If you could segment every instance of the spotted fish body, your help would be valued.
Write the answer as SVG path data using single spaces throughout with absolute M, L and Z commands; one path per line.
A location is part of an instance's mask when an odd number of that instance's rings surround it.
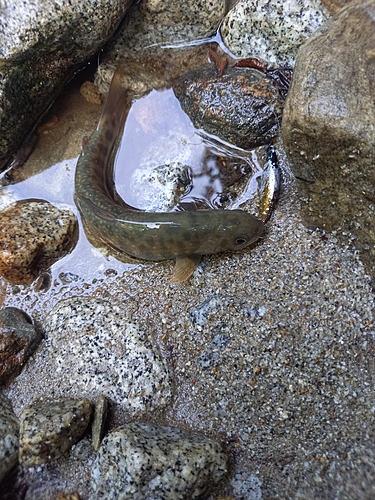
M 107 99 L 97 128 L 90 137 L 77 162 L 75 178 L 75 201 L 85 225 L 89 227 L 91 233 L 107 244 L 129 255 L 142 259 L 156 261 L 170 259 L 177 259 L 172 282 L 180 282 L 185 280 L 195 271 L 202 255 L 213 254 L 229 250 L 239 250 L 258 240 L 264 229 L 263 222 L 242 210 L 202 210 L 187 212 L 143 212 L 127 205 L 116 193 L 113 177 L 113 169 L 109 161 L 112 149 L 119 133 L 122 129 L 131 105 L 131 97 L 121 81 L 122 77 L 121 69 L 117 69 L 113 78 Z

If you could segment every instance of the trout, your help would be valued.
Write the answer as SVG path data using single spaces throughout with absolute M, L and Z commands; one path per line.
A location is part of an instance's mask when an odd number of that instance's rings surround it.
M 85 226 L 104 243 L 126 254 L 141 259 L 155 261 L 176 259 L 171 283 L 177 283 L 185 281 L 193 274 L 203 255 L 243 249 L 259 239 L 264 229 L 264 223 L 248 213 L 241 210 L 220 210 L 208 209 L 185 212 L 145 212 L 129 206 L 120 198 L 115 189 L 113 173 L 113 164 L 110 160 L 111 153 L 117 137 L 123 128 L 132 102 L 132 96 L 122 82 L 123 71 L 118 67 L 112 80 L 107 98 L 97 127 L 84 146 L 77 163 L 75 175 L 75 202 Z

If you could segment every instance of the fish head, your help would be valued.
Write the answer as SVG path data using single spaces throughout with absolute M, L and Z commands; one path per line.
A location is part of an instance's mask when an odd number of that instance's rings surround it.
M 264 231 L 264 223 L 260 220 L 248 213 L 241 210 L 224 210 L 222 211 L 216 211 L 217 222 L 208 236 L 202 245 L 200 254 L 213 254 L 226 251 L 234 251 L 241 250 L 257 241 L 262 235 Z

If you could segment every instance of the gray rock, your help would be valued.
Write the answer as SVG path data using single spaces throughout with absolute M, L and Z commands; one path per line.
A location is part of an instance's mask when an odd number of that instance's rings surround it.
M 0 310 L 0 384 L 8 382 L 11 377 L 19 374 L 30 355 L 34 352 L 42 337 L 41 333 L 36 330 L 27 314 L 20 310 L 14 307 L 7 307 Z
M 373 90 L 375 83 L 375 60 L 374 56 L 375 38 L 375 1 L 369 0 L 345 8 L 323 26 L 301 49 L 298 56 L 292 83 L 285 107 L 282 126 L 282 135 L 303 202 L 303 216 L 308 227 L 319 227 L 329 230 L 340 229 L 356 239 L 356 247 L 360 250 L 368 271 L 372 272 L 375 253 L 375 197 L 374 193 L 375 179 L 375 135 L 374 131 L 375 113 Z
M 225 73 L 218 77 L 218 69 L 212 64 L 205 64 L 199 68 L 183 75 L 174 86 L 175 95 L 179 100 L 183 109 L 190 117 L 195 127 L 215 136 L 240 148 L 249 149 L 268 143 L 277 136 L 283 107 L 283 101 L 274 84 L 272 79 L 253 69 L 233 68 L 226 69 Z
M 19 430 L 19 421 L 13 411 L 10 401 L 5 396 L 0 393 L 0 482 L 18 461 Z
M 26 467 L 30 467 L 42 464 L 58 458 L 71 448 L 73 444 L 77 441 L 87 428 L 92 412 L 92 405 L 88 399 L 76 400 L 70 399 L 66 399 L 58 402 L 48 403 L 36 403 L 31 407 L 25 408 L 21 415 L 20 421 L 19 458 L 21 463 Z
M 192 182 L 192 172 L 190 167 L 179 162 L 172 162 L 168 165 L 164 165 L 154 166 L 152 161 L 147 165 L 135 170 L 128 182 L 131 189 L 138 201 L 137 207 L 149 211 L 170 211 L 179 201 L 183 193 L 187 191 Z
M 328 12 L 317 0 L 240 0 L 232 10 L 226 15 L 220 30 L 224 43 L 233 54 L 239 57 L 257 57 L 275 63 L 286 63 L 293 65 L 298 49 L 305 41 L 328 17 Z
M 92 470 L 92 484 L 95 499 L 142 500 L 153 498 L 168 500 L 187 499 L 193 499 L 212 490 L 227 475 L 227 458 L 219 444 L 213 440 L 197 434 L 192 434 L 184 430 L 176 428 L 133 423 L 122 427 L 110 433 L 103 441 Z
M 129 69 L 129 86 L 138 94 L 143 94 L 154 88 L 165 88 L 166 84 L 196 65 L 197 58 L 203 57 L 202 62 L 207 60 L 207 49 L 200 47 L 187 47 L 177 55 L 171 51 L 166 50 L 162 47 L 183 43 L 189 43 L 212 36 L 216 31 L 226 11 L 226 0 L 215 0 L 208 2 L 204 0 L 180 2 L 179 0 L 143 0 L 124 21 L 115 35 L 107 45 L 102 55 L 95 79 L 95 83 L 101 94 L 106 94 L 115 68 L 120 63 Z
M 29 284 L 44 270 L 50 266 L 57 260 L 67 254 L 75 245 L 78 233 L 78 224 L 75 215 L 69 210 L 60 210 L 44 200 L 29 199 L 16 202 L 1 212 L 0 235 L 0 274 L 10 282 L 16 284 Z
M 144 53 L 145 49 L 161 52 L 163 46 L 186 43 L 207 38 L 215 33 L 226 11 L 226 0 L 215 0 L 208 2 L 204 0 L 187 1 L 182 3 L 178 0 L 143 0 L 131 13 L 125 20 L 106 50 L 116 51 L 123 56 L 134 56 Z
M 105 426 L 108 410 L 108 402 L 105 396 L 99 395 L 96 401 L 95 406 L 94 416 L 92 424 L 92 439 L 93 447 L 96 451 L 99 449 L 102 439 L 104 435 Z
M 95 399 L 98 395 L 102 394 L 132 414 L 163 407 L 170 402 L 172 391 L 172 382 L 168 367 L 157 346 L 152 343 L 145 331 L 128 316 L 124 308 L 101 299 L 84 297 L 74 297 L 58 303 L 47 316 L 43 324 L 46 337 L 43 348 L 38 350 L 34 357 L 35 363 L 28 367 L 27 377 L 31 376 L 34 381 L 32 389 L 35 398 L 41 398 L 48 388 L 48 394 L 54 397 L 68 396 L 77 398 L 84 394 L 91 399 Z
M 234 477 L 231 481 L 231 484 L 236 500 L 262 500 L 261 482 L 256 475 L 252 474 L 247 474 L 241 471 L 236 473 Z
M 79 3 L 68 0 L 57 2 L 50 0 L 33 0 L 26 3 L 21 0 L 12 1 L 4 0 L 1 6 L 0 33 L 0 57 L 1 61 L 0 98 L 0 170 L 4 169 L 13 153 L 37 118 L 51 103 L 64 83 L 73 73 L 74 65 L 81 63 L 96 52 L 109 38 L 116 28 L 131 3 L 131 0 L 89 0 Z

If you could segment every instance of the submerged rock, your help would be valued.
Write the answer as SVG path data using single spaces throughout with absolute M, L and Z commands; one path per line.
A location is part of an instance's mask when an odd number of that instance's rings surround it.
M 180 200 L 181 196 L 187 191 L 192 183 L 192 175 L 191 168 L 176 161 L 169 164 L 155 167 L 152 165 L 136 170 L 129 180 L 129 184 L 132 191 L 137 194 L 138 203 L 137 207 L 146 210 L 153 211 L 151 210 L 167 211 L 171 210 Z
M 29 284 L 44 270 L 71 251 L 76 242 L 78 233 L 78 224 L 75 215 L 69 210 L 60 210 L 44 200 L 29 199 L 16 202 L 0 213 L 0 274 L 10 282 L 16 284 Z
M 225 18 L 220 30 L 224 43 L 233 54 L 239 57 L 257 57 L 277 64 L 284 63 L 293 65 L 298 49 L 316 29 L 320 27 L 328 17 L 328 12 L 321 3 L 315 0 L 288 0 L 287 2 L 278 0 L 240 0 Z
M 226 0 L 213 0 L 208 2 L 204 0 L 199 0 L 184 2 L 177 0 L 143 0 L 124 20 L 117 32 L 105 48 L 95 78 L 95 83 L 101 94 L 107 94 L 110 80 L 117 65 L 121 64 L 128 70 L 129 78 L 127 85 L 139 95 L 143 95 L 153 88 L 164 88 L 176 78 L 180 76 L 190 68 L 196 67 L 197 58 L 203 62 L 207 60 L 207 51 L 205 47 L 195 46 L 189 47 L 189 43 L 213 36 L 226 12 Z M 168 50 L 164 48 L 178 44 L 188 44 L 185 48 L 178 51 Z
M 179 100 L 183 109 L 189 116 L 195 127 L 215 136 L 219 137 L 223 140 L 243 149 L 251 149 L 268 143 L 278 135 L 283 105 L 283 101 L 272 79 L 256 70 L 248 68 L 228 68 L 221 77 L 213 64 L 205 64 L 199 68 L 183 75 L 174 86 L 175 95 Z
M 6 383 L 13 376 L 19 374 L 23 366 L 29 357 L 35 350 L 42 337 L 41 333 L 36 330 L 27 314 L 20 310 L 14 307 L 7 307 L 0 310 L 0 384 Z
M 66 399 L 58 402 L 48 403 L 36 403 L 31 407 L 26 408 L 22 413 L 20 419 L 20 425 L 19 458 L 21 463 L 26 467 L 30 467 L 48 462 L 59 457 L 69 450 L 84 432 L 89 424 L 92 410 L 92 405 L 88 399 L 76 400 L 70 399 Z
M 179 0 L 143 0 L 125 21 L 116 35 L 113 43 L 122 50 L 122 54 L 130 56 L 139 54 L 146 48 L 160 51 L 162 46 L 186 43 L 207 38 L 215 33 L 226 11 L 226 0 L 213 0 L 209 2 L 205 0 L 199 0 L 183 2 Z
M 10 401 L 5 396 L 0 393 L 0 482 L 18 461 L 19 428 L 19 423 L 18 419 L 14 413 Z
M 171 427 L 160 427 L 153 425 L 131 423 L 111 432 L 103 441 L 92 470 L 92 485 L 95 499 L 105 498 L 109 500 L 122 499 L 142 500 L 148 498 L 168 500 L 184 499 L 188 500 L 197 498 L 208 493 L 224 479 L 227 473 L 227 458 L 221 447 L 217 442 L 202 435 L 190 433 L 182 429 Z
M 362 251 L 362 256 L 369 272 L 374 272 L 373 264 L 375 256 L 375 134 L 374 130 L 375 116 L 375 104 L 373 94 L 375 83 L 375 0 L 369 0 L 345 7 L 324 25 L 301 49 L 298 56 L 292 83 L 286 102 L 282 125 L 282 135 L 303 202 L 302 206 L 305 223 L 311 227 L 319 227 L 329 230 L 340 229 L 356 239 L 356 247 Z
M 61 0 L 57 2 L 50 0 L 35 0 L 26 3 L 21 0 L 11 1 L 5 0 L 1 7 L 0 40 L 0 59 L 1 63 L 0 100 L 1 117 L 0 122 L 0 171 L 4 170 L 14 151 L 20 144 L 36 120 L 49 106 L 66 81 L 72 76 L 75 66 L 86 60 L 105 44 L 117 27 L 123 16 L 131 4 L 133 0 L 107 0 L 76 2 Z

